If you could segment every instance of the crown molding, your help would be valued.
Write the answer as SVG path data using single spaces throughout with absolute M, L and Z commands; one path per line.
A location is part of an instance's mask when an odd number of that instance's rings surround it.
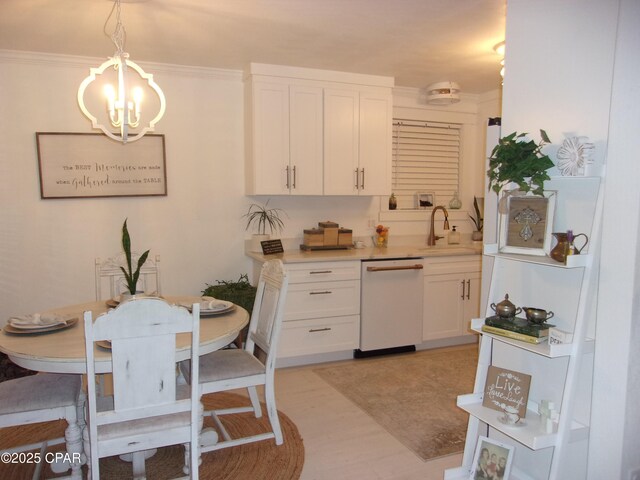
M 73 68 L 88 68 L 99 65 L 104 62 L 106 58 L 78 56 L 62 54 L 53 54 L 49 53 L 7 50 L 0 49 L 0 62 L 5 63 L 66 66 Z M 223 80 L 236 81 L 242 81 L 243 72 L 238 70 L 221 69 L 208 67 L 188 66 L 140 61 L 134 60 L 146 70 L 152 70 L 155 74 L 160 72 L 187 76 L 212 77 Z

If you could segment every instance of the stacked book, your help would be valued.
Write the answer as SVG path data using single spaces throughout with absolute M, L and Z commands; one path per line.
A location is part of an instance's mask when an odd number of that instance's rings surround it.
M 544 342 L 548 339 L 549 329 L 555 326 L 547 323 L 541 324 L 534 324 L 523 318 L 506 318 L 495 316 L 485 318 L 485 323 L 482 327 L 482 331 L 485 332 L 510 338 L 530 343 L 537 344 Z

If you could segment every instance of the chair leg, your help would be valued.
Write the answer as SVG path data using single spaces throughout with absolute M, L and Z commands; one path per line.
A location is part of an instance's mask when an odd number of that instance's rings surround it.
M 256 418 L 260 418 L 262 415 L 262 411 L 259 398 L 257 393 L 256 386 L 248 386 L 247 389 Z
M 275 438 L 276 445 L 281 445 L 283 442 L 283 437 L 277 411 L 275 400 L 275 394 L 272 383 L 267 382 L 265 386 L 265 401 L 268 415 Z

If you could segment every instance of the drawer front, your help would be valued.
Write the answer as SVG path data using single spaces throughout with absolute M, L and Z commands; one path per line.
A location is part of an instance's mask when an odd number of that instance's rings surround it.
M 360 278 L 360 261 L 346 261 L 344 262 L 322 262 L 291 264 L 286 264 L 285 267 L 289 274 L 289 284 L 310 283 L 327 281 L 350 280 L 356 280 Z
M 359 315 L 336 317 L 325 319 L 319 319 L 292 321 L 283 323 L 278 351 L 278 358 L 351 350 L 359 348 Z
M 360 310 L 360 280 L 355 280 L 344 281 L 290 284 L 288 289 L 284 317 L 284 321 L 329 317 L 359 314 Z

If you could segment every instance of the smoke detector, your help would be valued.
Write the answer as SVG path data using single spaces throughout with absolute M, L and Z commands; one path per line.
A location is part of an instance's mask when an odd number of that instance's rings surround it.
M 460 87 L 456 82 L 448 81 L 443 82 L 439 82 L 432 84 L 427 87 L 427 103 L 437 105 L 446 105 L 456 103 L 460 101 Z

